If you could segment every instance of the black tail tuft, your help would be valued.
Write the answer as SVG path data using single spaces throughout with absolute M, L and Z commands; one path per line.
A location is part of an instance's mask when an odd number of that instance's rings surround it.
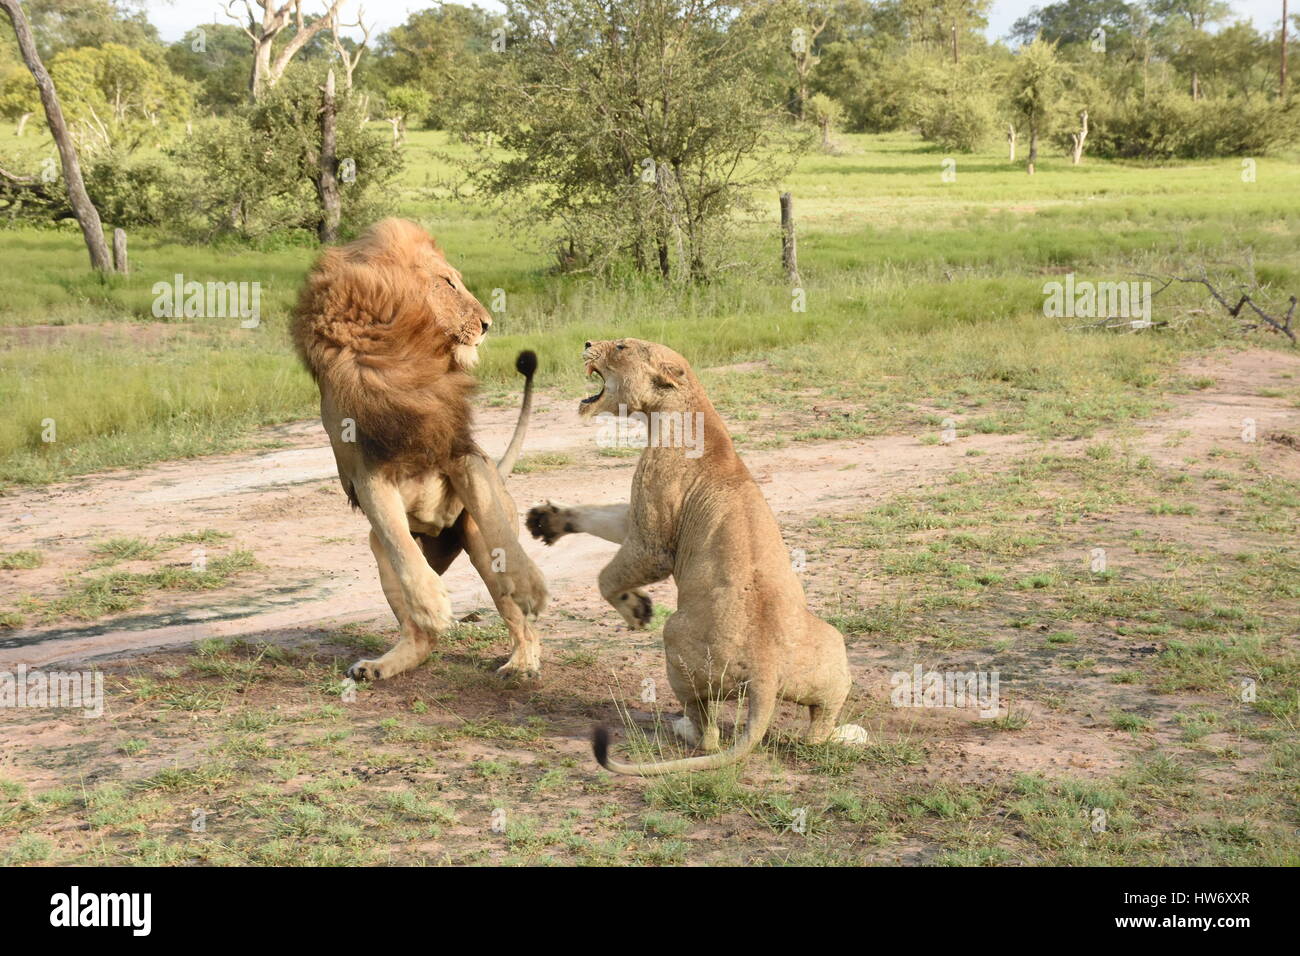
M 537 357 L 535 352 L 531 350 L 522 350 L 518 355 L 516 361 L 516 370 L 527 378 L 531 378 L 536 371 L 538 363 Z
M 592 730 L 592 745 L 595 758 L 602 766 L 608 768 L 609 732 L 604 725 L 595 725 Z

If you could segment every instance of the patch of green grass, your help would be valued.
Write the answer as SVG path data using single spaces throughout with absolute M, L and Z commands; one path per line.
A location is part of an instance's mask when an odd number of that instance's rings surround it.
M 539 452 L 525 455 L 515 462 L 514 473 L 525 474 L 554 470 L 573 464 L 573 457 L 569 454 L 561 452 Z
M 428 189 L 428 182 L 454 176 L 443 154 L 466 155 L 467 146 L 442 131 L 411 131 L 402 186 L 392 192 L 393 211 L 429 223 L 480 298 L 499 287 L 511 296 L 479 371 L 489 390 L 518 390 L 513 357 L 522 346 L 539 352 L 539 378 L 569 397 L 587 393 L 577 355 L 585 338 L 632 335 L 666 342 L 688 356 L 696 368 L 763 359 L 762 374 L 707 375 L 709 388 L 729 377 L 777 402 L 814 390 L 843 404 L 843 416 L 777 427 L 761 443 L 853 437 L 924 424 L 912 404 L 920 394 L 934 407 L 956 410 L 961 433 L 1017 432 L 1074 438 L 1149 413 L 1158 405 L 1161 377 L 1181 355 L 1231 335 L 1235 323 L 1212 315 L 1173 334 L 1126 336 L 1081 333 L 1043 318 L 1043 280 L 1067 268 L 1090 280 L 1194 268 L 1212 249 L 1214 262 L 1239 262 L 1250 249 L 1256 271 L 1280 289 L 1300 279 L 1293 214 L 1242 189 L 1227 160 L 1140 166 L 1095 159 L 1079 167 L 1049 163 L 1030 181 L 991 151 L 971 159 L 959 183 L 942 184 L 934 172 L 934 152 L 911 135 L 841 136 L 846 148 L 836 155 L 809 153 L 786 180 L 799 198 L 807 312 L 791 312 L 789 288 L 770 249 L 777 225 L 774 202 L 759 221 L 739 226 L 734 268 L 704 286 L 678 288 L 645 277 L 603 285 L 587 276 L 555 276 L 542 249 L 514 241 L 498 210 L 478 197 Z M 0 283 L 0 326 L 52 326 L 0 350 L 0 482 L 42 482 L 83 472 L 230 449 L 256 441 L 254 428 L 315 415 L 315 388 L 286 344 L 287 313 L 315 251 L 310 244 L 192 246 L 151 227 L 133 230 L 136 266 L 129 277 L 91 274 L 72 232 L 17 227 L 0 232 L 0 255 L 9 267 Z M 179 272 L 197 281 L 243 279 L 262 285 L 262 323 L 253 330 L 223 319 L 155 320 L 151 287 Z M 1261 172 L 1281 191 L 1300 186 L 1294 163 L 1261 157 Z M 1162 295 L 1157 311 L 1200 303 L 1198 291 L 1176 287 Z M 636 455 L 636 449 L 599 449 L 602 456 Z
M 94 620 L 133 609 L 141 604 L 150 592 L 165 590 L 203 591 L 224 588 L 235 576 L 261 567 L 250 550 L 239 549 L 213 559 L 201 570 L 191 566 L 168 566 L 147 572 L 116 571 L 73 579 L 63 595 L 50 599 L 28 598 L 19 608 L 47 622 L 64 618 Z
M 40 552 L 33 550 L 22 550 L 0 554 L 0 570 L 24 570 L 38 568 L 43 562 L 43 556 Z

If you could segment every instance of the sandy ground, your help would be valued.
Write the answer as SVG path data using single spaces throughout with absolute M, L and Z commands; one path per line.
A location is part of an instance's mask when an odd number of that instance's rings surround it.
M 275 429 L 284 448 L 171 463 L 135 472 L 97 475 L 0 499 L 0 552 L 35 548 L 46 556 L 42 568 L 0 574 L 0 607 L 14 605 L 23 594 L 55 594 L 66 576 L 91 564 L 93 543 L 112 537 L 145 538 L 211 529 L 232 534 L 213 551 L 238 545 L 252 550 L 264 569 L 239 576 L 230 588 L 204 593 L 162 592 L 155 602 L 123 616 L 87 624 L 61 623 L 0 632 L 0 670 L 97 660 L 110 669 L 153 666 L 181 647 L 210 636 L 301 645 L 353 621 L 392 633 L 393 621 L 379 587 L 362 516 L 350 511 L 335 479 L 332 456 L 318 422 Z M 936 780 L 953 777 L 976 783 L 1023 769 L 1088 775 L 1112 773 L 1135 751 L 1132 736 L 1115 730 L 1105 715 L 1130 690 L 1105 675 L 1155 648 L 1115 634 L 1102 637 L 1098 676 L 1051 675 L 1011 688 L 1010 705 L 1030 718 L 1028 730 L 1015 734 L 991 734 L 973 711 L 888 707 L 888 674 L 911 663 L 908 649 L 863 639 L 849 646 L 856 685 L 853 706 L 875 733 L 924 740 L 928 759 L 915 772 Z M 663 671 L 657 634 L 627 632 L 595 592 L 594 578 L 615 547 L 578 535 L 551 549 L 525 536 L 525 547 L 547 576 L 553 601 L 541 620 L 543 672 L 539 687 L 520 691 L 485 683 L 456 698 L 431 665 L 370 688 L 355 711 L 359 716 L 420 694 L 451 702 L 456 717 L 545 713 L 557 732 L 545 745 L 548 752 L 589 765 L 587 733 L 594 715 L 610 711 L 610 686 Z M 950 446 L 924 443 L 915 435 L 810 443 L 742 453 L 785 529 L 803 528 L 811 517 L 859 511 L 894 494 L 932 484 L 958 469 L 997 472 L 1024 453 L 1079 444 L 1038 442 L 1020 436 L 973 434 Z M 1214 379 L 1213 386 L 1170 398 L 1170 410 L 1125 429 L 1124 439 L 1163 465 L 1176 465 L 1220 447 L 1240 447 L 1243 419 L 1255 421 L 1258 462 L 1270 473 L 1300 479 L 1300 412 L 1292 398 L 1268 396 L 1273 390 L 1293 395 L 1300 357 L 1263 350 L 1224 351 L 1186 365 L 1184 375 Z M 600 455 L 594 428 L 578 420 L 573 403 L 540 395 L 524 456 L 563 451 L 570 463 L 514 475 L 509 483 L 520 512 L 543 500 L 598 503 L 622 499 L 630 483 L 635 459 Z M 810 602 L 824 609 L 839 588 L 865 607 L 901 583 L 865 580 L 850 566 L 809 573 Z M 37 724 L 0 730 L 0 741 L 18 754 L 52 753 L 79 734 L 75 718 L 43 719 Z M 463 556 L 446 575 L 457 615 L 491 608 L 486 592 Z M 504 448 L 514 424 L 514 409 L 486 408 L 477 415 L 480 443 L 491 452 Z M 1158 740 L 1190 698 L 1143 694 L 1142 707 L 1156 720 Z M 928 662 L 968 669 L 995 662 L 992 651 L 967 648 Z M 601 665 L 585 672 L 564 662 L 574 648 L 595 649 Z M 1055 682 L 1069 681 L 1073 707 L 1048 706 Z M 674 606 L 673 586 L 668 582 L 650 589 L 658 603 Z M 482 651 L 447 649 L 443 662 L 486 656 Z M 493 744 L 464 755 L 470 760 L 502 752 Z M 118 759 L 107 749 L 100 756 L 106 774 Z M 908 849 L 895 847 L 888 858 L 908 863 Z M 1247 765 L 1255 748 L 1238 742 Z M 187 547 L 168 556 L 188 562 Z M 641 786 L 620 779 L 615 789 Z M 525 747 L 512 756 L 533 760 Z
M 350 510 L 336 480 L 332 454 L 318 422 L 276 428 L 272 436 L 290 446 L 264 453 L 231 455 L 170 463 L 135 473 L 108 473 L 0 499 L 0 552 L 35 548 L 45 555 L 44 565 L 0 583 L 0 605 L 12 604 L 22 594 L 55 589 L 67 574 L 92 562 L 91 545 L 112 537 L 145 538 L 209 529 L 234 535 L 231 540 L 252 550 L 266 570 L 241 578 L 234 588 L 200 595 L 165 595 L 165 602 L 110 622 L 78 626 L 63 624 L 0 633 L 0 665 L 48 666 L 219 637 L 265 635 L 280 629 L 335 625 L 389 615 L 366 540 L 365 517 Z M 963 454 L 972 447 L 985 453 L 981 467 L 991 467 L 1027 448 L 1025 440 L 1004 435 L 975 435 L 955 447 L 922 444 L 911 436 L 793 445 L 777 450 L 746 453 L 744 457 L 778 515 L 795 517 L 848 510 L 895 491 L 922 485 L 957 467 L 970 467 Z M 594 426 L 578 420 L 573 404 L 550 401 L 539 399 L 523 454 L 566 453 L 574 462 L 560 469 L 513 475 L 509 486 L 520 510 L 547 499 L 572 503 L 607 503 L 626 498 L 636 459 L 598 455 Z M 555 549 L 527 539 L 524 546 L 546 574 L 557 607 L 601 604 L 590 585 L 615 546 L 578 535 Z M 463 555 L 445 577 L 458 613 L 490 606 L 490 597 Z M 479 412 L 477 432 L 481 445 L 494 453 L 508 443 L 516 412 L 497 407 Z

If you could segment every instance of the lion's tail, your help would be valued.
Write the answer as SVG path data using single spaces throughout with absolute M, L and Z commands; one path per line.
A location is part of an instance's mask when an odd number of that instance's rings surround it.
M 538 362 L 536 354 L 530 350 L 522 350 L 516 358 L 516 370 L 526 378 L 519 417 L 510 443 L 498 464 L 498 471 L 503 481 L 510 475 L 522 449 L 532 408 L 534 377 Z
M 658 762 L 624 763 L 609 757 L 609 731 L 602 725 L 594 726 L 592 736 L 593 752 L 598 762 L 608 770 L 616 773 L 640 776 L 654 776 L 686 771 L 703 771 L 724 767 L 744 759 L 762 739 L 770 725 L 775 709 L 777 694 L 775 685 L 750 681 L 746 726 L 743 733 L 730 748 L 720 753 Z

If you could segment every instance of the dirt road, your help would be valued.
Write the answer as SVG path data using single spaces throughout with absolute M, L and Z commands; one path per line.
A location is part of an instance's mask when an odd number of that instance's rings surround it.
M 30 549 L 43 552 L 44 564 L 0 584 L 0 606 L 15 603 L 23 594 L 56 591 L 66 576 L 93 563 L 92 545 L 118 537 L 153 539 L 161 535 L 214 530 L 252 551 L 264 569 L 241 577 L 229 588 L 194 594 L 162 594 L 147 607 L 114 620 L 81 625 L 64 622 L 0 633 L 0 665 L 46 666 L 219 637 L 247 636 L 390 617 L 367 544 L 365 517 L 350 510 L 338 485 L 331 452 L 320 424 L 311 421 L 274 430 L 286 447 L 264 453 L 232 455 L 169 463 L 135 473 L 98 475 L 0 500 L 0 552 Z M 955 447 L 923 444 L 912 436 L 796 445 L 744 455 L 777 515 L 805 515 L 848 510 L 898 490 L 920 486 L 953 469 L 970 465 L 964 453 L 978 449 L 987 468 L 1026 449 L 1026 441 L 1013 436 L 975 435 Z M 571 465 L 514 475 L 509 485 L 521 512 L 544 499 L 602 504 L 625 498 L 635 459 L 602 456 L 596 446 L 596 427 L 578 420 L 573 403 L 552 401 L 540 395 L 524 454 L 565 453 Z M 553 549 L 528 539 L 525 547 L 543 570 L 558 602 L 591 603 L 594 578 L 615 547 L 580 535 Z M 487 593 L 463 555 L 445 577 L 458 613 L 491 606 Z M 480 411 L 477 432 L 481 444 L 493 454 L 506 446 L 516 414 L 507 407 Z M 195 548 L 173 550 L 170 558 L 188 567 Z

